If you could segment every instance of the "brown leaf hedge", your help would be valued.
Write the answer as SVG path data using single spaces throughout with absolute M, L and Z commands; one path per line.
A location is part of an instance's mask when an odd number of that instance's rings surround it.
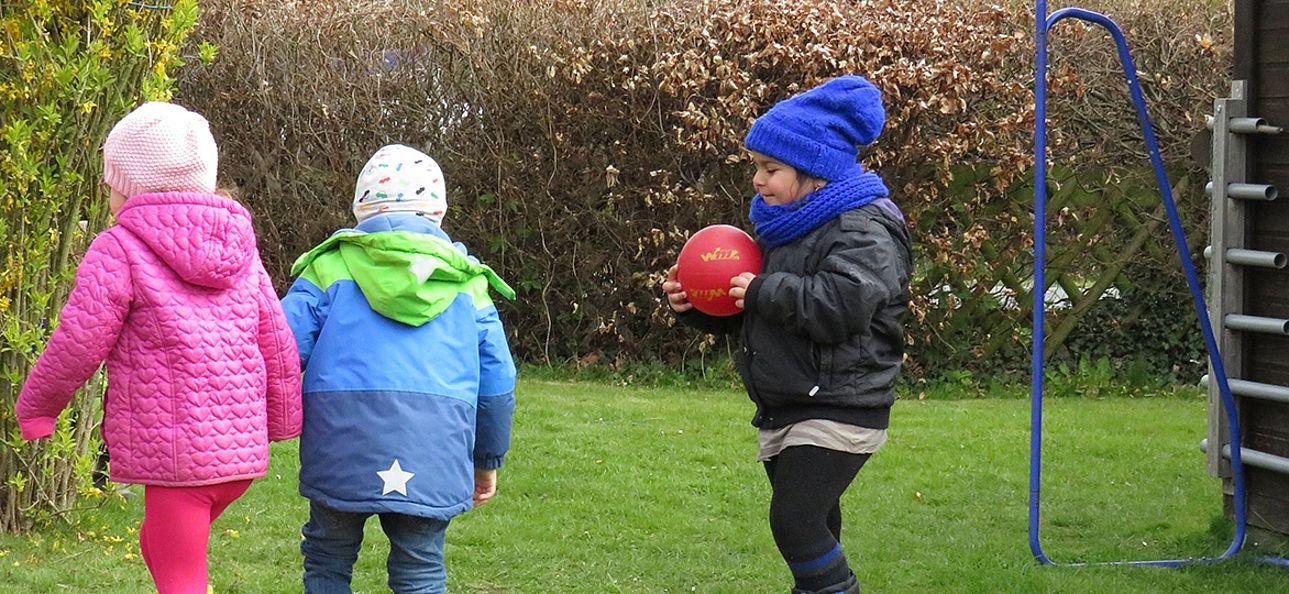
M 1027 345 L 1032 216 L 1033 24 L 1028 3 L 771 0 L 567 0 L 423 2 L 337 0 L 289 2 L 208 0 L 195 39 L 219 46 L 218 59 L 184 69 L 177 98 L 208 116 L 221 143 L 222 181 L 255 211 L 265 261 L 284 290 L 293 258 L 352 220 L 348 210 L 356 171 L 377 147 L 393 141 L 418 146 L 440 161 L 449 182 L 448 230 L 519 289 L 519 299 L 500 306 L 518 356 L 531 362 L 599 361 L 618 366 L 644 361 L 679 362 L 719 343 L 673 326 L 657 285 L 688 234 L 708 224 L 747 225 L 751 168 L 740 146 L 750 122 L 775 102 L 843 72 L 865 75 L 884 91 L 888 127 L 861 158 L 885 177 L 915 232 L 918 266 L 910 325 L 910 364 L 915 372 L 934 373 L 953 368 L 1015 369 Z M 1062 25 L 1054 35 L 1052 116 L 1054 164 L 1053 255 L 1072 290 L 1085 289 L 1111 264 L 1107 261 L 1152 215 L 1157 200 L 1144 167 L 1144 151 L 1108 37 L 1086 26 Z M 1196 242 L 1207 229 L 1202 173 L 1186 152 L 1213 101 L 1226 90 L 1230 14 L 1201 0 L 1118 2 L 1101 6 L 1126 25 L 1174 181 L 1192 180 L 1181 198 Z M 1121 290 L 1184 294 L 1162 233 L 1115 280 Z M 1083 328 L 1072 335 L 1084 353 L 1113 356 L 1156 340 Z M 1180 326 L 1178 346 L 1157 363 L 1194 356 L 1194 331 Z M 1184 314 L 1151 305 L 1141 327 Z M 1107 210 L 1120 214 L 1088 226 Z

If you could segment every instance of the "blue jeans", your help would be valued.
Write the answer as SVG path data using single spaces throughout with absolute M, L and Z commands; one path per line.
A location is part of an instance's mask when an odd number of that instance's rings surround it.
M 446 590 L 446 572 L 443 552 L 448 521 L 394 513 L 342 512 L 311 501 L 309 521 L 303 526 L 301 549 L 304 559 L 303 581 L 306 594 L 350 594 L 352 573 L 362 543 L 364 525 L 369 516 L 378 515 L 384 532 L 390 541 L 390 553 L 387 561 L 388 585 L 395 594 L 444 594 Z

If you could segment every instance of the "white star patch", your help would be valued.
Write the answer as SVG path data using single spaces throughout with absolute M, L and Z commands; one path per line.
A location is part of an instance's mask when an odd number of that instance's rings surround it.
M 404 471 L 401 467 L 399 461 L 395 459 L 389 470 L 376 472 L 384 482 L 382 495 L 396 491 L 407 497 L 406 484 L 415 474 Z
M 436 263 L 430 258 L 418 258 L 410 265 L 409 270 L 418 280 L 421 283 L 425 283 L 435 271 L 437 268 Z

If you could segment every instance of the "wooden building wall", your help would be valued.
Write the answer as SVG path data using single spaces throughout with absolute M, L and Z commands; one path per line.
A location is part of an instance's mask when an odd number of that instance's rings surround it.
M 1270 124 L 1287 128 L 1280 136 L 1258 136 L 1251 146 L 1248 180 L 1253 183 L 1268 183 L 1277 187 L 1281 196 L 1275 201 L 1252 204 L 1246 238 L 1249 249 L 1289 253 L 1289 0 L 1235 0 L 1235 60 L 1233 78 L 1251 81 L 1250 115 L 1265 118 Z M 1289 475 L 1246 466 L 1250 525 L 1289 535 Z M 1245 447 L 1289 458 L 1289 405 L 1246 398 L 1240 403 Z M 1244 369 L 1238 371 L 1240 378 L 1289 387 L 1289 337 L 1248 333 L 1243 336 Z M 1245 312 L 1251 315 L 1289 319 L 1289 270 L 1250 268 L 1246 270 Z

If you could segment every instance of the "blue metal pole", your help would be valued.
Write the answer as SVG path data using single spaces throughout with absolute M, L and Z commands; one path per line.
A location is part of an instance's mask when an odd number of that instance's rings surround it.
M 1044 554 L 1039 538 L 1042 437 L 1042 399 L 1044 376 L 1045 302 L 1047 170 L 1047 128 L 1046 113 L 1048 58 L 1047 0 L 1037 0 L 1036 27 L 1035 131 L 1034 176 L 1035 196 L 1034 219 L 1034 273 L 1032 292 L 1032 335 L 1030 475 L 1029 510 L 1029 546 L 1036 560 L 1043 564 L 1052 564 L 1051 560 Z
M 1036 76 L 1035 169 L 1035 254 L 1032 370 L 1031 461 L 1029 527 L 1030 548 L 1036 559 L 1042 564 L 1054 564 L 1044 553 L 1039 536 L 1041 469 L 1044 316 L 1045 312 L 1046 190 L 1047 167 L 1046 156 L 1046 110 L 1049 30 L 1058 22 L 1068 17 L 1098 24 L 1108 30 L 1114 39 L 1150 155 L 1151 162 L 1200 323 L 1210 362 L 1228 420 L 1228 428 L 1233 444 L 1241 443 L 1238 414 L 1207 312 L 1207 308 L 1191 256 L 1138 79 L 1134 62 L 1122 31 L 1111 19 L 1098 13 L 1076 8 L 1065 8 L 1046 17 L 1046 0 L 1038 0 L 1036 12 L 1037 70 Z M 1238 447 L 1232 447 L 1231 457 L 1234 491 L 1233 498 L 1236 532 L 1229 547 L 1219 557 L 1173 560 L 1122 561 L 1093 563 L 1068 563 L 1062 565 L 1141 565 L 1174 567 L 1194 563 L 1210 563 L 1226 559 L 1239 552 L 1246 537 L 1247 522 L 1243 465 Z M 1260 561 L 1289 567 L 1289 560 L 1276 557 L 1258 557 Z

